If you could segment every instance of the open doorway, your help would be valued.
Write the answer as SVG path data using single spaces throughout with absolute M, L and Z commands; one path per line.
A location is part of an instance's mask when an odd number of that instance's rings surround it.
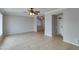
M 63 37 L 63 13 L 60 13 L 52 15 L 52 35 L 59 36 Z
M 39 32 L 43 34 L 44 34 L 45 26 L 45 21 L 44 16 L 37 16 L 37 32 Z

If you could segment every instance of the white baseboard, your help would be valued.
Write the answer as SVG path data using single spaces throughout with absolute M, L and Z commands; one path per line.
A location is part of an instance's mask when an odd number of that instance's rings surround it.
M 77 44 L 67 40 L 63 40 L 63 41 L 74 45 L 79 46 L 79 44 Z
M 26 33 L 35 32 L 33 31 L 28 31 L 30 32 L 26 32 L 16 33 L 12 33 L 4 34 L 4 38 L 6 36 L 12 35 L 21 34 Z
M 49 34 L 45 34 L 45 36 L 47 36 L 51 37 L 53 36 Z

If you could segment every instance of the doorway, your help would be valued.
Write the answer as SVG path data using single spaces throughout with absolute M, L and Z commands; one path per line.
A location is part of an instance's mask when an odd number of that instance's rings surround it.
M 63 13 L 58 13 L 60 14 L 56 14 L 52 15 L 52 35 L 60 36 L 63 37 Z
M 45 26 L 45 21 L 44 16 L 37 16 L 37 32 L 44 34 Z

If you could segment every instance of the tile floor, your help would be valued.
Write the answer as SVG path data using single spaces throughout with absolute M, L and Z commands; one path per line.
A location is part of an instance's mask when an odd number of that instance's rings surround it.
M 62 38 L 60 37 L 50 37 L 44 36 L 44 35 L 40 33 L 31 32 L 29 33 L 17 34 L 8 36 L 6 37 L 5 38 L 3 42 L 0 47 L 1 50 L 79 50 L 79 47 L 76 46 L 68 43 L 63 42 Z

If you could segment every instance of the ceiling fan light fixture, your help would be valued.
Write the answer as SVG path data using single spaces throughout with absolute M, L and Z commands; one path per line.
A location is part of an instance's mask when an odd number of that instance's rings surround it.
M 30 17 L 31 16 L 34 16 L 35 14 L 31 12 L 29 12 Z
M 30 8 L 27 13 L 28 13 L 29 16 L 32 16 L 39 15 L 40 11 L 35 11 L 34 8 Z

